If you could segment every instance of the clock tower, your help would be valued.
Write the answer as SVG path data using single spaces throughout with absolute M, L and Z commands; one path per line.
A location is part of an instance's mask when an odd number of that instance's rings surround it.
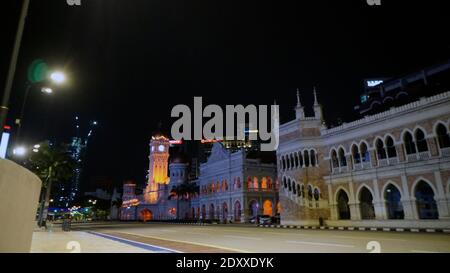
M 145 192 L 145 199 L 146 203 L 156 203 L 158 200 L 160 195 L 163 191 L 163 186 L 167 185 L 169 181 L 168 172 L 169 146 L 169 139 L 161 133 L 155 133 L 152 137 L 150 143 L 150 147 L 148 179 L 147 186 Z

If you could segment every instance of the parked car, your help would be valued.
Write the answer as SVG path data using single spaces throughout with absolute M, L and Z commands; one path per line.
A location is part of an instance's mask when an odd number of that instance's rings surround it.
M 270 224 L 272 224 L 272 217 L 268 215 L 259 215 L 258 218 L 258 223 L 261 224 L 265 225 Z

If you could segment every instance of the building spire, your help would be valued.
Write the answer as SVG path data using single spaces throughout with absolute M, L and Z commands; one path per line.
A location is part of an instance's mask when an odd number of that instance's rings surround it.
M 297 89 L 297 107 L 299 108 L 303 106 L 301 106 L 300 97 L 300 92 L 298 88 Z
M 300 92 L 298 88 L 297 89 L 297 104 L 295 108 L 296 115 L 296 119 L 303 119 L 305 116 L 304 109 L 302 105 L 301 106 L 300 97 Z
M 316 91 L 316 87 L 314 86 L 313 90 L 314 96 L 314 106 L 317 106 L 318 104 L 317 95 Z

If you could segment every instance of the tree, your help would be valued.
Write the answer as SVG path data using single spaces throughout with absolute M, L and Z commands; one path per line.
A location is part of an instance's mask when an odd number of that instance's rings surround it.
M 170 194 L 168 198 L 170 200 L 174 198 L 177 198 L 177 200 L 176 219 L 179 219 L 179 201 L 182 200 L 190 200 L 191 196 L 199 193 L 199 187 L 196 183 L 185 182 L 180 184 L 173 187 L 172 188 Z
M 68 145 L 64 144 L 55 147 L 47 142 L 43 142 L 40 146 L 37 152 L 34 153 L 30 156 L 28 165 L 31 171 L 35 173 L 42 181 L 42 190 L 45 190 L 45 196 L 42 198 L 39 210 L 39 216 L 38 223 L 40 227 L 46 219 L 50 200 L 51 188 L 57 183 L 64 183 L 70 181 L 73 175 L 73 172 L 77 164 L 71 155 Z

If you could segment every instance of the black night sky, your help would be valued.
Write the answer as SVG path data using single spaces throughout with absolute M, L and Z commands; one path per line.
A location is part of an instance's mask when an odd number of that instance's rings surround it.
M 203 96 L 204 104 L 271 104 L 275 98 L 281 107 L 282 122 L 294 118 L 295 90 L 300 87 L 303 104 L 312 105 L 312 86 L 317 86 L 318 94 L 328 121 L 353 119 L 353 107 L 358 101 L 358 95 L 363 89 L 363 78 L 398 76 L 446 60 L 450 57 L 450 44 L 445 38 L 448 34 L 448 10 L 444 8 L 444 1 L 416 1 L 382 0 L 382 7 L 367 6 L 366 0 L 316 1 L 230 1 L 208 0 L 183 1 L 177 0 L 83 0 L 80 7 L 69 7 L 64 0 L 31 0 L 10 106 L 9 125 L 16 118 L 25 87 L 27 66 L 36 58 L 44 59 L 50 67 L 61 68 L 69 74 L 70 82 L 50 98 L 36 92 L 30 98 L 24 123 L 24 136 L 31 144 L 48 138 L 66 142 L 75 132 L 74 118 L 77 114 L 87 124 L 89 119 L 99 120 L 99 126 L 90 144 L 85 187 L 94 176 L 109 176 L 117 185 L 124 179 L 133 178 L 142 184 L 146 173 L 149 138 L 160 120 L 167 127 L 171 126 L 170 111 L 175 104 L 193 104 L 193 96 Z M 2 93 L 22 1 L 5 0 L 1 5 L 0 84 Z

